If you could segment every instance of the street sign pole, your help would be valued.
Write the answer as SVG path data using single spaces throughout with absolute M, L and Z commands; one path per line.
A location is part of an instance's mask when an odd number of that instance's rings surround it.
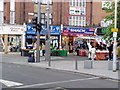
M 39 48 L 40 40 L 40 30 L 39 29 L 35 29 L 37 30 L 37 47 L 36 58 L 36 62 L 40 62 L 40 52 Z M 37 20 L 38 18 L 37 22 L 38 20 L 37 24 L 40 24 L 41 20 L 41 13 L 40 15 L 41 9 L 41 4 L 40 0 L 38 2 L 38 14 L 37 18 L 38 16 Z
M 47 5 L 46 12 L 47 10 L 47 31 L 46 36 L 46 40 L 45 44 L 46 42 L 45 49 L 45 60 L 48 61 L 48 66 L 51 66 L 51 62 L 50 51 L 50 34 L 49 21 L 49 0 L 48 0 Z
M 116 52 L 117 44 L 116 40 L 117 36 L 117 32 L 113 32 L 113 38 L 114 42 L 113 47 L 113 72 L 115 72 L 117 68 L 116 65 Z M 114 20 L 115 18 L 114 25 L 115 30 L 117 27 L 117 0 L 115 0 L 115 11 Z
M 59 44 L 59 49 L 62 50 L 62 35 L 61 34 L 63 30 L 63 24 L 61 24 L 60 36 L 60 41 L 59 42 L 60 46 Z

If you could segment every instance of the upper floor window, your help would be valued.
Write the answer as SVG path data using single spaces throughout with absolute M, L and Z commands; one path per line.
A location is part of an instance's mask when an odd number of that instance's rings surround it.
M 68 0 L 70 1 L 69 4 L 71 6 L 75 6 L 82 7 L 86 7 L 86 0 Z
M 82 27 L 86 26 L 86 16 L 69 16 L 69 25 L 72 26 L 82 26 Z
M 41 0 L 42 5 L 43 4 L 47 4 L 48 2 L 48 0 Z M 49 0 L 49 4 L 52 4 L 52 0 Z

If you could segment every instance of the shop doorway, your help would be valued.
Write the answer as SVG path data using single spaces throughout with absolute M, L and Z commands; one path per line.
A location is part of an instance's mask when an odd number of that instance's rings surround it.
M 73 53 L 74 49 L 74 37 L 72 36 L 62 36 L 62 49 L 70 51 L 69 52 L 69 53 Z

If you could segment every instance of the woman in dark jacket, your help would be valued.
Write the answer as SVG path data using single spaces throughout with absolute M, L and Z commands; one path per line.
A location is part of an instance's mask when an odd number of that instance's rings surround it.
M 111 46 L 108 47 L 109 53 L 109 60 L 113 60 L 112 59 L 113 54 L 112 56 L 113 47 L 113 43 L 109 45 Z

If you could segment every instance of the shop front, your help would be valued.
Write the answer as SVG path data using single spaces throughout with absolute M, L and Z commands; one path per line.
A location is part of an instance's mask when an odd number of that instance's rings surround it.
M 73 53 L 76 47 L 76 43 L 77 45 L 82 43 L 80 42 L 82 41 L 77 41 L 77 44 L 75 41 L 76 37 L 92 36 L 96 36 L 94 34 L 95 29 L 89 28 L 75 28 L 69 27 L 65 27 L 63 28 L 62 37 L 62 48 L 69 51 L 69 53 Z
M 25 26 L 20 25 L 22 26 L 18 25 L 20 26 L 15 25 L 17 26 L 11 25 L 7 25 L 5 26 L 0 26 L 0 30 L 1 40 L 0 39 L 1 43 L 0 41 L 1 45 L 1 51 L 4 51 L 5 53 L 10 52 L 19 52 L 21 48 L 24 48 L 25 46 L 25 30 L 26 30 Z
M 26 48 L 28 48 L 32 49 L 33 47 L 34 42 L 37 40 L 37 34 L 35 30 L 35 29 L 32 28 L 32 25 L 27 25 L 27 26 L 26 30 L 27 28 L 26 35 Z M 55 46 L 59 47 L 59 40 L 60 30 L 60 26 L 50 26 L 50 33 L 51 37 L 50 35 L 51 42 L 51 46 L 53 47 Z M 44 24 L 42 27 L 42 29 L 40 33 L 40 44 L 41 46 L 43 42 L 45 45 L 46 35 L 45 37 L 46 33 L 46 28 Z

